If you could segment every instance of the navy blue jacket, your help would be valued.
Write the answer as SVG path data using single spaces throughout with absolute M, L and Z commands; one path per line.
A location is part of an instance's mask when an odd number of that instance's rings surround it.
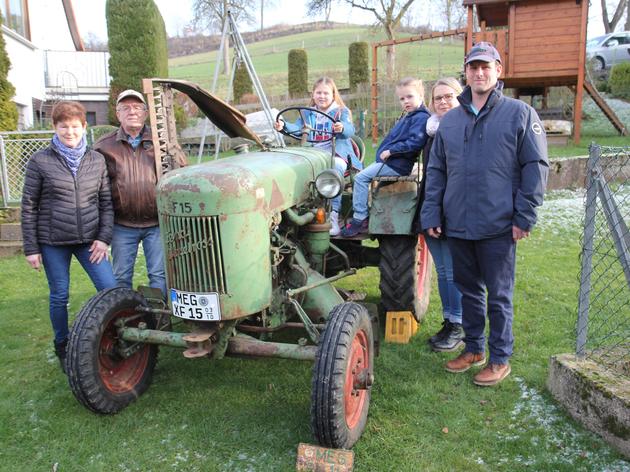
M 409 175 L 417 159 L 427 140 L 426 127 L 426 123 L 430 115 L 429 111 L 422 105 L 415 110 L 408 113 L 398 120 L 394 126 L 381 142 L 376 154 L 376 162 L 384 162 L 380 159 L 380 155 L 384 150 L 389 150 L 391 154 L 389 158 L 385 161 L 386 165 L 402 175 Z
M 447 236 L 470 240 L 486 239 L 511 232 L 513 225 L 528 232 L 536 224 L 536 208 L 542 204 L 548 173 L 547 143 L 543 126 L 535 110 L 523 102 L 501 95 L 502 85 L 500 81 L 477 116 L 471 111 L 472 99 L 471 90 L 467 86 L 458 98 L 462 106 L 450 110 L 442 119 L 432 146 L 427 172 L 425 196 L 421 212 L 422 230 L 442 226 Z

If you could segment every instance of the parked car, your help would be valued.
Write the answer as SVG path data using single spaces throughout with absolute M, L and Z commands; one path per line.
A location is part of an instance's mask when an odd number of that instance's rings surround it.
M 630 32 L 618 32 L 596 37 L 587 41 L 586 46 L 587 57 L 596 71 L 602 71 L 622 62 L 630 61 Z

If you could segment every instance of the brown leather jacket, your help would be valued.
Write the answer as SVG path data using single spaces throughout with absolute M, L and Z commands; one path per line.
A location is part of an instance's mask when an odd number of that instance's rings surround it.
M 156 188 L 157 180 L 155 168 L 154 151 L 150 127 L 145 125 L 143 130 L 141 142 L 137 149 L 133 150 L 122 127 L 104 136 L 95 143 L 94 149 L 104 155 L 111 183 L 112 196 L 114 211 L 114 222 L 121 225 L 140 228 L 158 226 L 158 219 L 156 199 Z

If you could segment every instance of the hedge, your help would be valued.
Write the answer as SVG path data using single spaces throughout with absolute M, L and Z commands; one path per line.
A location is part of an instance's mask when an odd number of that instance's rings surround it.
M 288 56 L 288 92 L 291 97 L 300 97 L 309 94 L 308 81 L 308 62 L 306 49 L 290 49 Z
M 349 45 L 349 58 L 348 62 L 349 66 L 349 81 L 351 90 L 356 90 L 356 86 L 363 83 L 369 83 L 369 65 L 368 42 L 354 42 Z

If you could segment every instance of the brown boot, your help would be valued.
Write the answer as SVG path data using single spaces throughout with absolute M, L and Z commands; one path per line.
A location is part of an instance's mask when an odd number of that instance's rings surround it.
M 446 363 L 445 368 L 448 371 L 454 373 L 459 373 L 464 372 L 468 370 L 473 366 L 479 366 L 485 363 L 485 353 L 478 353 L 464 352 L 456 358 Z
M 509 375 L 511 371 L 511 367 L 509 363 L 503 364 L 489 363 L 484 369 L 474 376 L 473 381 L 476 385 L 483 386 L 492 386 L 497 384 Z

